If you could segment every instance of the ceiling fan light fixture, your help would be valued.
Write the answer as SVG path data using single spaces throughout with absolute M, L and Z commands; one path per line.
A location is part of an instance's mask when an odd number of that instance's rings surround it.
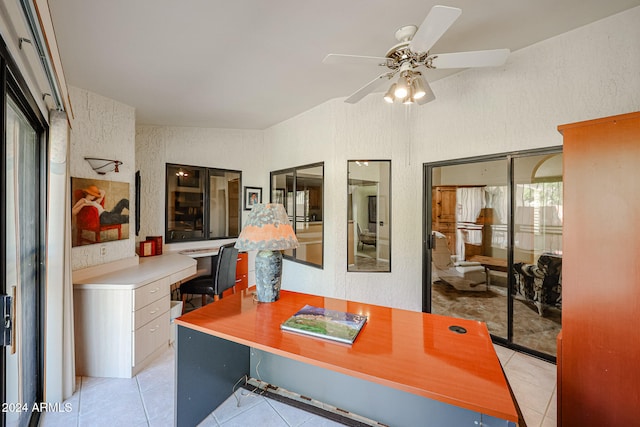
M 396 99 L 403 99 L 407 97 L 409 93 L 409 86 L 407 83 L 407 79 L 405 75 L 401 75 L 395 87 L 394 94 Z
M 392 103 L 395 101 L 395 97 L 394 93 L 396 88 L 396 83 L 393 83 L 388 90 L 384 96 L 384 100 L 388 103 Z
M 423 98 L 426 94 L 426 91 L 424 83 L 421 77 L 420 76 L 416 76 L 412 83 L 413 98 L 415 99 L 419 99 Z
M 435 100 L 435 96 L 429 83 L 419 70 L 483 67 L 492 67 L 504 65 L 510 49 L 498 49 L 437 54 L 431 54 L 430 50 L 462 13 L 460 8 L 437 5 L 432 7 L 420 26 L 404 26 L 395 33 L 398 42 L 388 50 L 384 57 L 378 57 L 336 54 L 330 54 L 322 61 L 326 63 L 360 63 L 386 67 L 388 70 L 344 100 L 348 103 L 356 103 L 379 87 L 382 81 L 388 81 L 397 76 L 397 82 L 392 84 L 384 96 L 384 100 L 388 103 L 401 102 L 422 105 Z

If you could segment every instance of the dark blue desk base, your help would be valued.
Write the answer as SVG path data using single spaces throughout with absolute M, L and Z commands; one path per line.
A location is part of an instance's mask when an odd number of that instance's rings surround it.
M 250 347 L 177 325 L 175 424 L 179 427 L 195 427 L 229 397 L 235 384 L 245 375 L 257 377 L 271 383 L 364 416 L 394 425 L 403 426 L 482 425 L 494 427 L 515 427 L 516 423 L 511 422 L 373 383 L 257 350 Z M 259 376 L 256 370 L 257 361 L 261 361 Z
M 177 325 L 175 420 L 174 425 L 181 427 L 191 427 L 197 425 L 231 395 L 232 388 L 241 377 L 249 374 L 250 364 L 250 348 L 246 346 L 219 338 Z

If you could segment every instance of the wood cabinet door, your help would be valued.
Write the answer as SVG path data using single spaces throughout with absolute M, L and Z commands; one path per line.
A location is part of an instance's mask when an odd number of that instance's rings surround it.
M 564 136 L 564 242 L 562 289 L 562 347 L 559 374 L 562 424 L 566 426 L 617 426 L 638 425 L 640 371 L 638 361 L 640 357 L 640 330 L 637 325 L 640 314 L 640 271 L 638 267 L 640 228 L 640 172 L 640 112 L 558 127 Z
M 436 187 L 436 206 L 437 221 L 445 223 L 456 223 L 456 187 Z
M 451 254 L 456 254 L 456 187 L 452 186 L 441 186 L 439 187 L 434 187 L 432 191 L 432 227 L 433 231 L 437 231 L 443 234 L 447 237 L 448 246 Z

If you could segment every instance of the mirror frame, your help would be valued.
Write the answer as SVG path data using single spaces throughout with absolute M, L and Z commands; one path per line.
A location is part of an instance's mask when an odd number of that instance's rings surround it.
M 358 160 L 347 160 L 347 272 L 352 273 L 362 272 L 391 273 L 392 269 L 391 263 L 392 247 L 391 249 L 392 233 L 392 211 L 391 206 L 392 184 L 392 169 L 391 160 L 384 159 L 368 160 L 356 159 Z M 356 230 L 357 221 L 353 217 L 353 208 L 354 204 L 351 196 L 355 185 L 352 180 L 351 175 L 352 166 L 359 165 L 367 167 L 373 163 L 378 164 L 388 164 L 388 171 L 387 194 L 381 193 L 379 188 L 375 196 L 368 196 L 367 216 L 370 223 L 371 209 L 368 205 L 374 200 L 370 197 L 376 197 L 375 214 L 376 234 L 375 232 L 376 264 L 378 266 L 372 268 L 362 267 L 357 267 L 356 259 L 357 249 L 359 245 L 359 240 Z M 388 264 L 387 268 L 381 268 L 378 260 L 380 255 L 388 257 Z M 380 188 L 383 178 L 378 171 L 378 181 L 370 181 L 377 183 Z M 381 201 L 386 195 L 386 203 Z M 380 242 L 386 242 L 386 245 L 381 245 Z
M 187 165 L 181 164 L 165 163 L 165 210 L 164 239 L 165 243 L 175 243 L 191 241 L 223 240 L 224 239 L 237 238 L 242 228 L 242 171 L 212 167 Z M 171 238 L 172 231 L 178 231 L 169 228 L 170 218 L 169 212 L 170 198 L 170 180 L 174 180 L 176 177 L 169 173 L 171 168 L 176 169 L 184 168 L 198 171 L 201 175 L 201 186 L 193 194 L 199 194 L 202 198 L 202 204 L 203 210 L 202 217 L 203 225 L 202 236 L 183 238 Z M 237 213 L 238 229 L 237 234 L 231 233 L 227 236 L 216 236 L 210 237 L 210 211 L 211 207 L 210 188 L 210 177 L 221 173 L 231 173 L 238 174 L 238 185 L 237 206 L 233 210 Z
M 323 269 L 325 257 L 324 255 L 325 241 L 324 237 L 325 223 L 324 194 L 325 194 L 325 172 L 324 161 L 270 172 L 270 199 L 272 203 L 283 203 L 297 237 L 301 236 L 299 225 L 306 222 L 297 220 L 302 216 L 296 211 L 296 203 L 289 207 L 287 201 L 288 200 L 287 189 L 284 189 L 282 194 L 278 193 L 283 189 L 274 187 L 274 176 L 283 175 L 292 179 L 292 191 L 297 193 L 299 184 L 298 179 L 303 182 L 309 178 L 303 177 L 299 177 L 299 173 L 304 175 L 304 171 L 310 169 L 320 168 L 322 173 L 319 175 L 321 182 L 319 194 L 320 198 L 314 198 L 316 203 L 319 203 L 319 210 L 320 220 L 313 219 L 312 222 L 319 222 L 321 225 L 320 253 L 319 251 L 320 261 L 317 261 L 317 249 L 315 262 L 306 259 L 298 258 L 299 254 L 300 248 L 283 251 L 283 258 L 290 261 L 316 268 Z

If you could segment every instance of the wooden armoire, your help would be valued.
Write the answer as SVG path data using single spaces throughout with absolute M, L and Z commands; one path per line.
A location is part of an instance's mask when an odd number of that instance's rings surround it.
M 450 253 L 455 255 L 456 251 L 456 193 L 457 187 L 453 186 L 435 186 L 432 192 L 432 230 L 440 232 L 446 236 Z
M 558 351 L 558 425 L 563 427 L 580 426 L 640 426 L 640 117 L 640 112 L 558 126 L 564 138 L 564 224 L 562 330 Z

